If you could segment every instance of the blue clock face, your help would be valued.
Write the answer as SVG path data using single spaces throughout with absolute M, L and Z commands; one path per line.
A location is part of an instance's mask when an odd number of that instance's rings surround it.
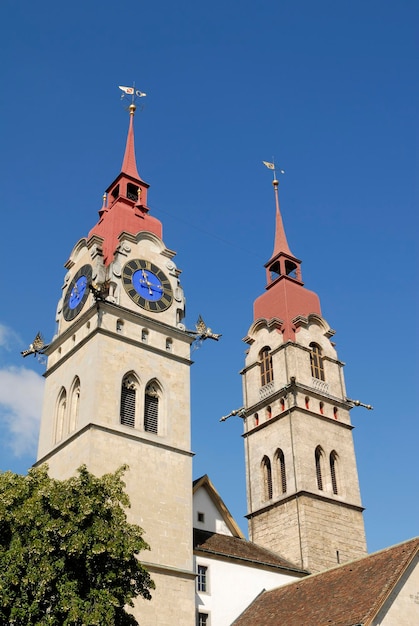
M 71 291 L 69 296 L 68 305 L 70 309 L 75 309 L 79 304 L 83 298 L 84 295 L 87 288 L 87 276 L 81 276 L 75 283 Z
M 63 306 L 63 316 L 66 321 L 72 321 L 80 312 L 84 306 L 88 298 L 89 292 L 89 285 L 92 281 L 92 267 L 89 265 L 83 265 L 77 272 L 70 283 L 65 296 Z
M 156 301 L 162 298 L 164 291 L 161 280 L 157 276 L 147 269 L 140 269 L 132 274 L 132 285 L 143 298 L 149 301 Z
M 171 284 L 169 280 L 163 272 L 155 264 L 150 261 L 142 259 L 133 259 L 127 262 L 123 269 L 122 276 L 124 289 L 134 303 L 147 311 L 154 313 L 158 313 L 164 311 L 170 307 L 173 301 L 173 294 Z

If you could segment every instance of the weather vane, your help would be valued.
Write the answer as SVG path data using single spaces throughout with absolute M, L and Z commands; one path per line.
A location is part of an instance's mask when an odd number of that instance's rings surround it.
M 121 100 L 127 97 L 127 96 L 131 96 L 131 104 L 135 104 L 136 97 L 137 98 L 141 98 L 146 96 L 147 94 L 135 88 L 135 84 L 134 82 L 132 87 L 124 86 L 119 86 L 119 89 L 123 92 L 121 95 Z
M 274 161 L 274 157 L 272 160 L 272 162 L 262 161 L 263 164 L 269 169 L 273 171 L 273 180 L 275 181 L 277 180 L 276 173 L 276 169 Z M 285 174 L 285 171 L 281 169 L 279 171 L 280 174 Z

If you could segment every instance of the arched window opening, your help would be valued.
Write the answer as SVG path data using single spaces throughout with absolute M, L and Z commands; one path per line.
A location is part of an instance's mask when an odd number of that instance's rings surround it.
M 283 398 L 281 398 L 280 403 L 281 407 L 281 411 L 284 411 L 285 409 L 285 399 Z
M 309 398 L 307 395 L 305 398 L 305 408 L 308 409 L 309 409 L 309 403 L 310 405 Z
M 120 184 L 116 185 L 114 189 L 112 190 L 111 195 L 112 196 L 114 200 L 119 196 L 119 185 Z
M 286 275 L 291 277 L 293 278 L 297 278 L 297 272 L 296 274 L 297 266 L 293 261 L 287 260 L 285 262 L 285 271 Z
M 313 377 L 320 380 L 324 381 L 325 377 L 323 361 L 321 349 L 319 345 L 314 343 L 310 344 L 311 351 L 310 356 L 311 372 Z
M 166 351 L 171 352 L 172 352 L 173 342 L 171 338 L 166 338 Z
M 258 413 L 255 413 L 254 418 L 254 425 L 257 426 L 258 426 L 259 422 L 259 418 Z
M 278 473 L 278 484 L 280 487 L 281 493 L 283 494 L 287 492 L 287 484 L 286 475 L 285 458 L 282 449 L 278 449 L 276 453 L 276 457 Z
M 316 472 L 317 486 L 319 490 L 323 490 L 324 456 L 322 448 L 318 446 L 315 451 L 315 462 Z
M 334 419 L 337 420 L 338 418 L 338 408 L 336 407 L 334 407 L 333 410 Z
M 128 183 L 127 186 L 127 198 L 131 200 L 136 202 L 138 199 L 138 186 L 132 183 Z
M 123 332 L 123 328 L 124 324 L 123 320 L 119 319 L 116 322 L 116 330 L 118 333 L 122 333 Z
M 268 420 L 272 418 L 272 410 L 271 406 L 268 406 L 266 410 L 266 419 Z
M 273 495 L 272 488 L 272 474 L 271 463 L 268 457 L 266 455 L 262 461 L 263 488 L 263 492 L 264 500 L 265 501 L 271 500 Z
M 142 329 L 141 334 L 141 338 L 142 342 L 147 343 L 148 343 L 148 336 L 149 334 L 147 329 Z
M 135 378 L 132 374 L 127 374 L 122 381 L 121 391 L 120 414 L 120 424 L 134 428 L 135 426 L 135 419 L 136 397 L 137 382 Z
M 338 493 L 337 470 L 338 455 L 337 455 L 336 451 L 332 451 L 330 454 L 330 469 L 331 475 L 332 489 L 334 494 L 337 495 Z
M 271 352 L 269 347 L 264 347 L 259 354 L 260 358 L 261 382 L 262 387 L 273 381 L 273 369 Z
M 319 404 L 319 409 L 321 414 L 323 415 L 324 413 L 324 404 L 325 403 L 321 402 Z
M 280 266 L 280 265 L 279 261 L 277 261 L 269 268 L 269 272 L 271 281 L 273 281 L 281 275 Z
M 159 389 L 156 382 L 151 382 L 146 386 L 144 409 L 144 431 L 158 434 L 158 420 L 159 398 Z
M 75 431 L 77 424 L 79 411 L 80 393 L 80 381 L 78 377 L 76 377 L 73 383 L 71 392 L 70 407 L 69 433 Z
M 63 437 L 67 403 L 67 395 L 66 391 L 64 387 L 62 387 L 59 394 L 57 404 L 56 424 L 55 437 L 55 442 L 59 442 Z

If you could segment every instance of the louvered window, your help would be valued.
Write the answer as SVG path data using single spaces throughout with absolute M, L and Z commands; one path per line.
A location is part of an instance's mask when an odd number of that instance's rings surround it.
M 330 467 L 331 475 L 332 489 L 334 494 L 337 495 L 338 493 L 338 488 L 336 472 L 337 456 L 336 452 L 332 451 L 330 455 Z
M 135 414 L 136 396 L 136 392 L 135 385 L 128 379 L 124 379 L 121 390 L 120 420 L 123 425 L 135 428 Z
M 278 449 L 277 454 L 277 460 L 279 467 L 278 466 L 279 472 L 279 479 L 281 490 L 282 493 L 286 493 L 287 489 L 286 471 L 285 464 L 285 459 L 283 451 L 280 449 Z
M 272 486 L 272 474 L 271 463 L 268 457 L 265 456 L 262 462 L 263 481 L 264 495 L 264 501 L 271 500 L 273 495 Z
M 317 485 L 319 490 L 323 490 L 322 464 L 323 459 L 322 458 L 323 454 L 322 450 L 319 445 L 315 451 L 315 459 L 316 473 Z
M 149 385 L 146 390 L 145 396 L 144 415 L 144 431 L 158 434 L 158 409 L 159 401 L 157 389 L 153 385 Z

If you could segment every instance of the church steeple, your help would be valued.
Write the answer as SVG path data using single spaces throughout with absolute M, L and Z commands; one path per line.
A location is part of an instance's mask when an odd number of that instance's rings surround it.
M 310 313 L 321 315 L 320 303 L 317 294 L 306 289 L 302 281 L 301 270 L 301 260 L 294 256 L 289 247 L 281 215 L 278 190 L 279 181 L 275 178 L 273 182 L 276 212 L 276 219 L 274 248 L 272 256 L 265 265 L 267 278 L 266 292 L 257 299 L 254 304 L 254 320 L 261 318 L 269 319 L 276 318 L 282 322 L 282 331 L 284 335 L 284 340 L 294 340 L 296 327 L 293 320 L 298 316 L 306 316 Z
M 119 243 L 119 236 L 123 231 L 134 235 L 141 231 L 148 231 L 162 238 L 162 225 L 159 220 L 148 214 L 149 210 L 147 203 L 147 193 L 149 186 L 139 175 L 136 163 L 134 136 L 134 115 L 137 107 L 132 103 L 129 107 L 129 126 L 121 172 L 106 190 L 106 196 L 99 212 L 99 221 L 89 233 L 88 238 L 95 235 L 103 239 L 103 248 L 104 260 L 106 265 L 112 262 L 115 251 Z

